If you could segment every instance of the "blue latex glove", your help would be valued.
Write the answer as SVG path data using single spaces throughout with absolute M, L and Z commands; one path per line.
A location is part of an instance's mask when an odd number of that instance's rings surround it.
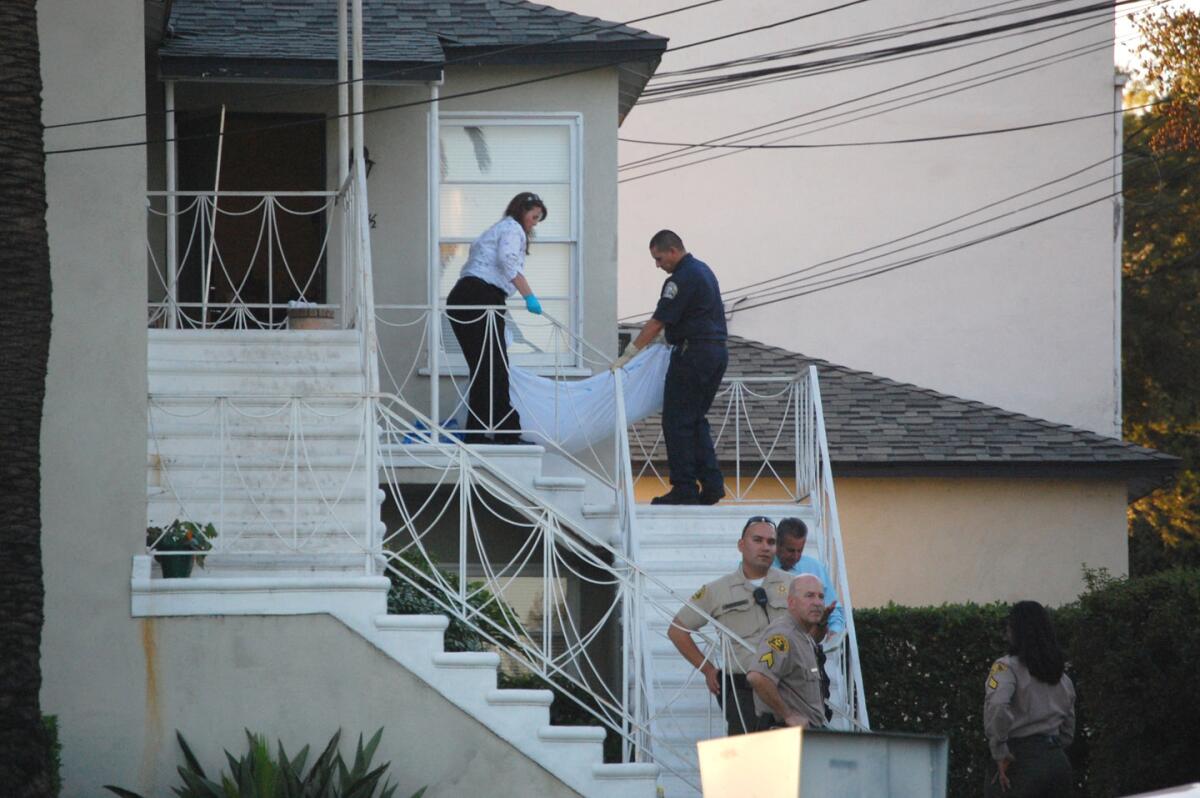
M 528 311 L 529 312 L 536 315 L 541 315 L 543 312 L 542 306 L 537 298 L 533 293 L 525 297 L 525 304 Z

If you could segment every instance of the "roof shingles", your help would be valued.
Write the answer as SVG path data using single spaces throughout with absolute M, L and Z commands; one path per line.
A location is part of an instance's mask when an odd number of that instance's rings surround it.
M 730 361 L 726 376 L 750 378 L 803 374 L 811 364 L 817 369 L 831 458 L 836 466 L 981 464 L 1020 466 L 1112 466 L 1172 473 L 1180 461 L 1170 455 L 1106 436 L 885 378 L 732 335 L 729 341 Z M 785 399 L 756 399 L 751 407 L 755 426 L 772 439 L 783 417 Z M 722 435 L 718 444 L 718 458 L 727 463 L 735 458 L 733 435 Z M 642 440 L 654 440 L 660 420 L 657 415 L 638 424 Z M 791 424 L 785 425 L 776 453 L 790 458 L 792 433 Z M 726 407 L 719 397 L 709 418 L 716 437 Z M 665 455 L 660 446 L 658 460 Z

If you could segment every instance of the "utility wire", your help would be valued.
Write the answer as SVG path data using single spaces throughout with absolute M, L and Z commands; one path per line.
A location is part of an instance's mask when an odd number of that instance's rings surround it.
M 327 122 L 341 118 L 372 114 L 405 108 L 427 105 L 436 102 L 430 98 L 403 103 L 399 103 L 345 114 L 326 115 L 318 119 L 307 119 L 280 122 L 224 134 L 228 136 L 240 136 L 277 129 Z M 478 95 L 537 83 L 615 66 L 628 61 L 627 56 L 610 61 L 595 64 L 564 72 L 439 97 L 437 102 Z M 76 153 L 137 147 L 188 140 L 213 138 L 218 134 L 197 134 L 192 136 L 146 140 L 107 145 L 96 145 L 45 151 L 47 155 Z M 736 37 L 762 29 L 764 26 L 741 30 L 675 48 L 667 48 L 664 53 L 717 42 Z M 807 14 L 787 21 L 792 22 L 837 10 L 847 6 L 862 3 L 869 0 L 852 0 L 847 3 Z M 715 3 L 720 0 L 708 0 Z M 470 60 L 479 60 L 477 56 Z
M 771 139 L 767 143 L 783 141 L 844 125 L 1007 79 L 1058 63 L 1111 47 L 1113 38 L 1100 42 L 1005 68 L 992 72 L 911 94 L 885 100 L 862 108 L 751 135 L 755 131 L 778 126 L 787 122 L 918 83 L 992 59 L 986 59 L 914 80 L 808 112 L 711 139 L 703 143 L 710 144 L 733 138 L 737 143 L 775 135 L 784 131 L 812 125 L 914 97 L 919 98 L 906 103 L 859 116 L 807 131 Z M 666 153 L 661 153 L 622 165 L 619 170 L 642 169 L 665 162 L 700 154 L 692 149 L 685 147 Z M 620 183 L 630 182 L 737 154 L 741 151 L 733 150 L 700 158 L 667 168 L 621 179 Z M 921 95 L 961 84 L 969 84 L 925 97 Z M 1069 32 L 1054 39 L 1073 34 Z M 1011 54 L 1014 50 L 999 56 Z M 990 75 L 996 76 L 985 80 Z
M 466 62 L 474 62 L 522 50 L 570 40 L 583 35 L 619 28 L 725 1 L 721 0 L 702 0 L 687 5 L 621 22 L 594 25 L 573 33 L 522 44 L 509 46 L 485 52 L 462 56 L 442 62 L 441 67 Z M 351 86 L 358 82 L 374 81 L 399 77 L 412 72 L 428 68 L 425 64 L 374 73 L 369 77 L 324 83 L 318 86 L 289 89 L 262 95 L 260 99 L 268 99 L 327 90 L 332 87 Z M 46 125 L 45 130 L 149 117 L 150 112 L 137 113 Z
M 1024 64 L 1004 67 L 994 72 L 968 78 L 952 83 L 921 90 L 901 97 L 882 100 L 874 105 L 858 109 L 852 109 L 814 122 L 810 121 L 784 127 L 779 126 L 932 80 L 990 62 L 1070 36 L 1097 25 L 1094 23 L 1085 27 L 1065 32 L 957 66 L 928 74 L 832 104 L 708 139 L 703 143 L 710 144 L 734 139 L 736 143 L 776 134 L 870 108 L 904 99 L 918 97 L 964 82 L 971 81 L 1016 68 Z M 687 156 L 689 148 L 681 148 L 670 153 L 663 153 L 627 162 L 619 166 L 620 170 L 652 165 Z M 1061 55 L 1057 53 L 1024 63 L 1034 63 Z M 1096 44 L 1111 44 L 1112 36 Z
M 784 150 L 862 147 L 932 142 L 1003 134 L 1038 129 L 1116 115 L 1167 103 L 1171 100 L 1160 100 L 1142 105 L 1061 119 L 1003 128 L 919 137 L 871 141 L 833 142 L 813 144 L 698 144 L 619 138 L 619 141 L 649 145 L 711 149 L 758 150 Z
M 698 79 L 688 85 L 693 88 L 803 71 L 807 74 L 819 74 L 823 69 L 852 63 L 862 65 L 891 56 L 925 51 L 948 44 L 974 40 L 1004 32 L 1026 29 L 1043 23 L 1071 19 L 1102 10 L 1108 10 L 1144 0 L 1108 0 L 1101 2 L 1027 19 L 917 42 L 852 54 L 838 56 L 775 67 L 755 69 L 727 75 Z M 647 88 L 643 95 L 650 102 L 667 93 L 678 93 L 679 86 L 659 89 Z
M 373 114 L 405 108 L 427 105 L 435 101 L 430 98 L 403 103 L 399 103 L 345 114 L 326 115 L 318 119 L 284 121 L 225 134 L 229 136 L 249 135 L 274 129 L 327 122 L 345 117 Z M 618 65 L 629 59 L 622 58 L 563 72 L 440 97 L 438 101 L 478 95 L 574 75 Z M 46 151 L 45 155 L 53 155 L 118 149 L 187 140 L 213 138 L 217 134 L 197 134 L 192 136 L 146 140 L 107 145 L 95 145 Z M 733 38 L 760 29 L 760 27 L 741 30 L 675 48 L 666 48 L 665 53 Z M 852 0 L 852 2 L 811 13 L 801 17 L 806 18 L 837 10 L 847 5 L 857 4 L 868 0 Z M 1142 0 L 1112 0 L 1100 5 L 1109 6 Z M 1037 24 L 1040 20 L 1032 20 L 1013 24 L 1017 26 Z M 800 18 L 793 18 L 788 21 L 795 21 Z
M 727 302 L 732 303 L 776 294 L 783 290 L 797 289 L 806 278 L 800 276 L 820 268 L 906 241 L 952 224 L 1066 181 L 1121 158 L 1123 154 L 1115 154 L 1029 188 L 1014 193 L 910 233 L 852 252 L 723 292 Z M 847 266 L 858 265 L 950 237 L 980 226 L 1038 206 L 1094 185 L 1113 180 L 1109 174 L 1079 187 L 969 225 L 852 263 Z M 623 322 L 649 317 L 649 311 L 621 318 Z M 824 276 L 834 270 L 828 270 L 815 276 Z

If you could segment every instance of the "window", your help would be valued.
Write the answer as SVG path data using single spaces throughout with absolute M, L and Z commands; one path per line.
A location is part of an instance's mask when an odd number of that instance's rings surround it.
M 471 242 L 500 218 L 511 197 L 523 191 L 533 191 L 543 199 L 548 209 L 547 219 L 536 227 L 525 265 L 525 276 L 548 314 L 578 335 L 579 189 L 579 119 L 575 116 L 463 116 L 448 114 L 440 119 L 439 296 L 445 300 L 467 258 Z M 519 294 L 509 300 L 510 309 L 521 309 L 509 316 L 513 342 L 508 350 L 515 363 L 532 366 L 577 366 L 571 348 L 545 319 L 528 315 Z M 452 363 L 463 363 L 452 332 L 444 321 L 441 336 Z

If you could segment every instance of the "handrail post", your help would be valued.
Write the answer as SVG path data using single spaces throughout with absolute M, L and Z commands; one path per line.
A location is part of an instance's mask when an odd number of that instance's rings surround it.
M 435 83 L 430 85 L 430 104 L 427 120 L 427 189 L 429 214 L 427 280 L 427 292 L 429 311 L 427 339 L 430 387 L 430 418 L 440 424 L 441 311 L 439 307 L 440 296 L 440 144 L 439 89 Z
M 167 228 L 166 232 L 167 250 L 167 327 L 175 330 L 178 326 L 178 238 L 177 165 L 175 103 L 175 81 L 165 81 L 166 162 L 167 196 Z

